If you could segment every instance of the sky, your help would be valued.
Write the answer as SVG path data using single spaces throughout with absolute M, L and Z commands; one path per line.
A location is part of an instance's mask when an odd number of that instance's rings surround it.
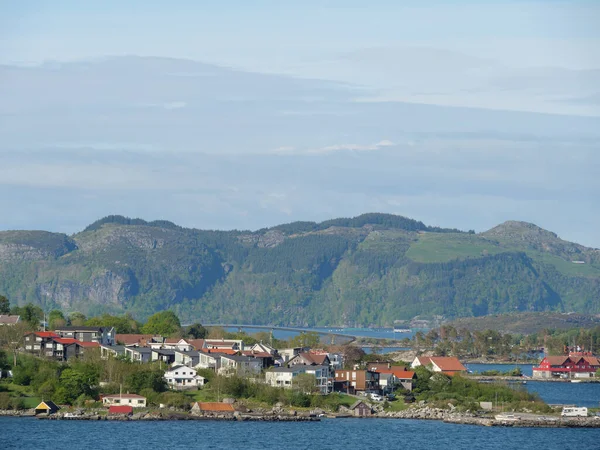
M 401 214 L 435 225 L 483 231 L 509 219 L 533 222 L 569 240 L 600 248 L 598 171 L 600 155 L 600 2 L 592 1 L 271 1 L 128 1 L 25 1 L 0 3 L 0 208 L 11 213 L 0 216 L 0 229 L 42 229 L 72 233 L 108 213 L 168 220 L 194 228 L 254 229 L 295 220 L 320 220 L 375 211 Z

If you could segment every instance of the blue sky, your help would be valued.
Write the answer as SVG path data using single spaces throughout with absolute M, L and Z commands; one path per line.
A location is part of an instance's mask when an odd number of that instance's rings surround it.
M 25 1 L 0 3 L 0 144 L 0 207 L 14 213 L 0 219 L 0 229 L 39 228 L 73 233 L 102 215 L 113 214 L 170 219 L 183 225 L 207 228 L 256 228 L 294 220 L 319 220 L 371 211 L 399 213 L 436 225 L 484 230 L 509 219 L 530 221 L 584 244 L 600 247 L 597 168 L 600 164 L 600 1 L 345 1 L 240 1 L 218 2 L 184 1 Z M 149 57 L 184 58 L 202 63 Z

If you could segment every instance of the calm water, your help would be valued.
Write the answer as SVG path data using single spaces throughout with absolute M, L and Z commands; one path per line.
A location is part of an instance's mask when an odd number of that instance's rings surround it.
M 496 370 L 502 372 L 506 372 L 511 370 L 517 367 L 520 367 L 523 374 L 531 378 L 533 372 L 532 368 L 535 366 L 532 364 L 466 364 L 467 369 L 475 373 L 480 373 L 485 371 Z
M 552 382 L 537 382 L 528 380 L 526 385 L 522 386 L 531 392 L 537 392 L 544 401 L 549 404 L 573 404 L 579 406 L 594 407 L 596 408 L 600 406 L 600 383 L 574 383 Z M 600 448 L 600 444 L 596 447 Z
M 211 422 L 116 422 L 52 421 L 0 417 L 0 449 L 68 450 L 73 449 L 177 449 L 188 450 L 196 448 L 207 449 L 332 449 L 397 449 L 401 448 L 420 449 L 499 449 L 516 448 L 520 450 L 539 449 L 541 442 L 546 450 L 563 450 L 576 447 L 590 449 L 598 448 L 600 429 L 515 429 L 446 424 L 434 421 L 379 419 L 332 419 L 309 423 Z
M 395 339 L 402 339 L 406 337 L 411 338 L 415 333 L 415 331 L 404 333 L 394 333 L 392 328 L 309 328 L 304 330 L 308 332 L 313 331 L 328 333 L 344 334 L 350 336 Z M 276 328 L 273 332 L 274 337 L 278 339 L 288 339 L 297 335 L 299 333 L 295 331 L 278 330 Z M 258 331 L 267 331 L 269 330 L 249 327 L 242 327 L 241 329 L 245 332 L 252 334 Z M 240 328 L 236 327 L 226 328 L 227 331 L 236 332 Z

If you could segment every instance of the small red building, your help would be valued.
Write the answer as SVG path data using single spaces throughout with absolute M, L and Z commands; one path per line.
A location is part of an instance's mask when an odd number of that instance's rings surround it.
M 572 378 L 591 377 L 600 367 L 600 361 L 590 352 L 571 352 L 567 355 L 559 356 L 548 356 L 544 357 L 539 366 L 533 368 L 533 378 Z
M 133 415 L 133 407 L 125 405 L 110 405 L 108 413 L 112 415 L 115 414 Z

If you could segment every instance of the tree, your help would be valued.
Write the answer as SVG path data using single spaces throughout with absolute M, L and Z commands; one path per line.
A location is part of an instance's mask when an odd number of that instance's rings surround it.
M 53 330 L 63 326 L 66 325 L 66 320 L 61 310 L 53 310 L 49 313 L 48 318 L 48 325 L 51 330 Z
M 199 323 L 197 323 L 190 325 L 187 329 L 187 335 L 192 338 L 197 339 L 202 339 L 206 338 L 208 334 L 208 330 Z
M 10 314 L 17 315 L 21 316 L 21 320 L 27 322 L 31 328 L 38 329 L 40 322 L 44 317 L 44 313 L 42 309 L 38 306 L 33 305 L 32 303 L 29 303 L 22 307 L 15 306 L 11 309 Z
M 290 340 L 289 343 L 291 347 L 307 347 L 311 348 L 318 347 L 321 343 L 319 334 L 316 332 L 302 332 Z
M 75 326 L 82 326 L 84 325 L 86 321 L 86 316 L 82 313 L 76 311 L 70 314 L 69 315 L 69 321 L 70 325 Z
M 11 352 L 13 356 L 13 367 L 17 365 L 17 360 L 18 350 L 23 346 L 25 333 L 31 329 L 29 322 L 19 322 L 13 325 L 6 325 L 0 326 L 0 347 L 5 348 Z
M 146 334 L 151 334 L 165 336 L 170 336 L 181 332 L 181 324 L 179 319 L 173 311 L 168 310 L 162 311 L 150 316 L 147 322 L 142 328 L 142 332 Z
M 293 381 L 293 386 L 301 392 L 306 394 L 310 394 L 316 391 L 316 379 L 315 375 L 303 373 L 296 376 Z
M 9 314 L 10 312 L 10 303 L 7 297 L 0 295 L 0 314 Z

